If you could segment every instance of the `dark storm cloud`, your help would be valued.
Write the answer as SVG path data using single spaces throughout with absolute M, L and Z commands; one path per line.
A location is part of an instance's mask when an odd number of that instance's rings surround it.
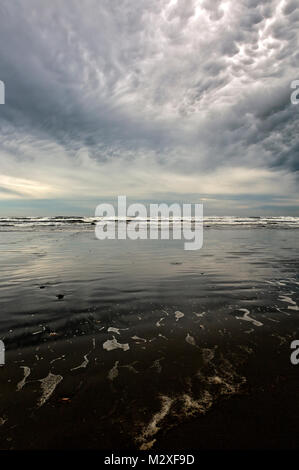
M 143 172 L 151 164 L 156 165 L 154 171 L 185 175 L 205 175 L 222 168 L 248 168 L 282 172 L 292 179 L 298 169 L 298 108 L 290 103 L 290 82 L 297 78 L 299 10 L 297 1 L 263 0 L 220 1 L 194 0 L 121 0 L 54 0 L 48 3 L 35 0 L 2 0 L 0 7 L 0 79 L 6 83 L 6 105 L 0 108 L 0 125 L 1 129 L 0 158 L 6 175 L 37 181 L 51 185 L 51 175 L 57 181 L 57 164 L 66 175 L 72 164 L 84 166 L 84 171 L 96 172 L 96 163 L 117 162 L 118 172 L 137 164 Z M 133 185 L 136 177 L 131 174 L 126 176 L 129 185 Z

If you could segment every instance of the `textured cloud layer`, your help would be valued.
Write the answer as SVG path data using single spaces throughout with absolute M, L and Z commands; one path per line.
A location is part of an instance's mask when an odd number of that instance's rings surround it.
M 124 193 L 136 198 L 207 198 L 213 209 L 221 206 L 221 198 L 231 198 L 233 207 L 240 196 L 240 208 L 259 208 L 252 201 L 259 195 L 259 204 L 286 208 L 297 205 L 299 160 L 298 117 L 299 108 L 290 102 L 290 83 L 298 77 L 298 52 L 299 6 L 297 0 L 238 0 L 176 0 L 53 0 L 47 3 L 36 0 L 2 0 L 0 7 L 0 79 L 6 83 L 6 104 L 0 107 L 0 167 L 0 199 L 7 201 L 14 198 L 78 199 L 114 196 Z

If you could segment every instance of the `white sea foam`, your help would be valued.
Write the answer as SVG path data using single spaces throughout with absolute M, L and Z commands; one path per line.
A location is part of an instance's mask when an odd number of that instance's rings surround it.
M 56 375 L 49 372 L 48 376 L 44 378 L 39 380 L 41 383 L 42 395 L 37 404 L 38 407 L 42 407 L 51 396 L 59 383 L 64 379 L 61 375 Z
M 57 361 L 61 360 L 65 358 L 65 355 L 63 355 L 61 356 L 56 358 L 51 361 L 50 360 L 50 364 L 51 364 Z
M 219 354 L 216 360 L 217 345 L 213 349 L 205 348 L 201 350 L 203 361 L 195 375 L 188 378 L 185 383 L 186 387 L 182 392 L 169 396 L 164 394 L 159 396 L 161 403 L 159 411 L 155 412 L 151 418 L 145 423 L 141 423 L 141 429 L 135 438 L 140 450 L 150 450 L 157 440 L 157 435 L 162 428 L 168 429 L 191 417 L 205 414 L 222 396 L 231 396 L 240 393 L 242 385 L 246 383 L 246 378 L 238 374 L 232 362 Z M 156 367 L 156 362 L 161 359 L 155 361 L 151 367 Z M 199 387 L 193 387 L 194 383 L 198 383 Z M 166 418 L 171 417 L 170 421 Z M 252 351 L 245 351 L 248 353 Z
M 142 342 L 146 342 L 148 341 L 144 338 L 139 337 L 135 335 L 131 337 L 131 338 L 139 343 Z
M 161 317 L 159 321 L 156 322 L 156 326 L 159 327 L 161 327 L 161 323 L 165 318 L 166 317 Z
M 169 339 L 165 336 L 161 334 L 159 334 L 157 335 L 163 339 L 167 340 Z
M 26 380 L 28 376 L 29 376 L 31 372 L 30 368 L 25 366 L 22 366 L 20 367 L 24 369 L 24 376 L 22 380 L 17 384 L 17 391 L 18 391 L 22 390 L 26 383 Z
M 161 409 L 156 413 L 154 415 L 150 421 L 142 430 L 140 435 L 135 439 L 140 445 L 140 450 L 148 450 L 153 446 L 156 441 L 154 437 L 160 429 L 160 424 L 169 412 L 174 401 L 174 399 L 164 395 L 160 395 L 161 403 Z
M 87 353 L 85 356 L 84 354 L 84 359 L 82 363 L 78 366 L 74 367 L 75 368 L 70 369 L 71 371 L 76 370 L 82 368 L 86 368 L 89 362 L 88 355 Z
M 297 304 L 291 297 L 283 295 L 279 296 L 279 297 L 282 302 L 285 302 L 290 304 L 292 304 L 288 306 L 288 309 L 291 310 L 298 311 L 299 309 L 298 305 Z
M 241 320 L 247 321 L 252 323 L 256 326 L 263 326 L 263 323 L 260 322 L 254 319 L 249 316 L 250 314 L 249 310 L 244 308 L 241 308 L 237 310 L 239 310 L 244 312 L 244 315 L 241 317 L 236 316 L 235 318 Z
M 206 313 L 206 312 L 199 313 L 193 312 L 194 314 L 195 315 L 200 318 L 204 316 Z
M 110 351 L 118 348 L 124 350 L 122 351 L 126 351 L 130 349 L 129 344 L 127 343 L 124 344 L 118 343 L 115 337 L 114 336 L 112 340 L 108 340 L 104 343 L 103 344 L 103 348 L 108 351 Z
M 115 333 L 119 335 L 120 335 L 120 329 L 118 328 L 113 327 L 109 327 L 107 331 L 110 332 Z
M 117 378 L 119 374 L 118 367 L 119 361 L 116 361 L 112 369 L 111 368 L 108 374 L 108 378 L 111 382 L 112 381 Z
M 296 304 L 295 306 L 288 306 L 288 309 L 292 310 L 297 311 L 299 310 L 299 308 Z
M 185 339 L 185 341 L 189 344 L 193 346 L 196 346 L 196 342 L 193 336 L 191 336 L 188 332 L 187 335 Z
M 295 301 L 290 297 L 284 295 L 280 295 L 279 297 L 283 303 L 284 302 L 294 305 L 297 305 Z
M 54 230 L 63 228 L 67 229 L 92 227 L 97 222 L 101 220 L 101 217 L 74 217 L 62 216 L 60 217 L 0 217 L 0 229 L 5 230 L 19 230 L 28 229 L 35 230 L 36 228 L 49 227 Z M 299 217 L 246 217 L 224 216 L 207 216 L 203 218 L 204 225 L 212 226 L 233 226 L 246 227 L 250 226 L 275 228 L 284 227 L 299 227 Z M 125 218 L 113 217 L 111 223 L 125 220 L 129 221 L 138 219 L 145 227 L 150 223 L 154 223 L 160 226 L 163 221 L 156 218 L 135 218 L 129 217 Z M 181 223 L 181 218 L 171 218 L 164 220 L 171 220 L 174 224 Z M 190 222 L 196 222 L 193 217 Z
M 181 311 L 176 311 L 174 315 L 175 315 L 176 321 L 177 321 L 182 318 L 184 317 L 184 313 L 180 312 Z

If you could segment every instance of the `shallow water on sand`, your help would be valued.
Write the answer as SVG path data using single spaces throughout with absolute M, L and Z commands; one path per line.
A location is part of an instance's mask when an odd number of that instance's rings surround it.
M 138 448 L 143 449 L 158 448 L 161 440 L 166 443 L 169 430 L 179 429 L 184 423 L 207 415 L 227 398 L 247 396 L 251 389 L 270 389 L 280 376 L 293 381 L 294 367 L 290 365 L 290 342 L 299 338 L 298 228 L 221 228 L 213 227 L 204 229 L 204 245 L 200 251 L 184 251 L 182 241 L 135 241 L 97 241 L 92 229 L 0 232 L 1 265 L 0 270 L 0 337 L 6 345 L 6 365 L 0 368 L 0 402 L 1 448 Z

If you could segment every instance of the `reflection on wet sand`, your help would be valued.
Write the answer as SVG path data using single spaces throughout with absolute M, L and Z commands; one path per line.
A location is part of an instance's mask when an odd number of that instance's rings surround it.
M 249 396 L 271 390 L 281 394 L 281 399 L 290 401 L 294 414 L 299 410 L 291 392 L 296 385 L 289 359 L 289 345 L 298 332 L 297 230 L 276 230 L 273 242 L 269 247 L 267 234 L 263 228 L 256 230 L 211 230 L 203 249 L 198 253 L 182 252 L 177 242 L 135 243 L 101 243 L 93 239 L 92 232 L 14 234 L 8 239 L 3 239 L 0 293 L 2 302 L 1 331 L 7 350 L 7 364 L 0 369 L 1 397 L 1 448 L 119 448 L 158 449 L 161 441 L 165 443 L 170 432 L 180 432 L 181 426 L 209 416 L 212 408 L 220 413 L 224 402 L 240 397 L 244 400 Z M 285 237 L 288 241 L 289 250 L 281 250 Z M 188 449 L 188 435 L 181 438 Z M 291 388 L 281 387 L 280 383 L 288 383 Z M 56 423 L 55 432 L 51 431 L 51 424 Z M 271 402 L 272 394 L 268 392 L 267 399 Z M 271 435 L 263 434 L 271 443 Z M 198 435 L 198 449 L 202 441 Z

